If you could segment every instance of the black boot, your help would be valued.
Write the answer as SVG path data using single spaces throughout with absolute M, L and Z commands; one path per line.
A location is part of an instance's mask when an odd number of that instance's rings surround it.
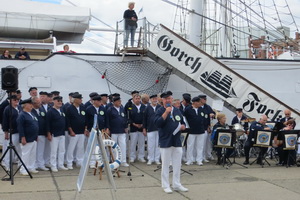
M 248 165 L 249 163 L 249 159 L 246 158 L 246 159 L 243 164 L 244 165 Z

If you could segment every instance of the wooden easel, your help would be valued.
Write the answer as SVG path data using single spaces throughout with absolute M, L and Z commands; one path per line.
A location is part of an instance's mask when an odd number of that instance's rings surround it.
M 112 150 L 112 149 L 110 146 L 108 147 L 110 156 L 113 163 L 115 161 L 114 156 Z M 107 139 L 109 139 L 109 137 L 105 131 L 105 130 L 100 131 L 102 132 L 102 138 Z M 101 167 L 99 167 L 99 180 L 102 180 L 102 174 L 103 168 Z M 98 168 L 98 161 L 96 161 L 94 172 L 94 176 L 95 176 Z M 119 178 L 121 177 L 119 171 L 118 167 L 117 169 L 114 169 L 114 170 L 118 177 Z

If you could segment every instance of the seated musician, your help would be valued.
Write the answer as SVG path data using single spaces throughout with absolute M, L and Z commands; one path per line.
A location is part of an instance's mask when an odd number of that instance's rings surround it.
M 285 109 L 287 110 L 284 110 L 284 113 L 285 117 L 281 118 L 280 121 L 281 122 L 286 125 L 286 122 L 292 119 L 293 119 L 295 118 L 291 117 L 291 111 L 289 109 Z M 293 128 L 295 128 L 296 124 L 295 120 L 294 122 L 293 120 Z
M 266 121 L 267 123 L 268 117 L 265 115 L 263 115 L 259 118 L 261 119 L 257 122 L 253 122 L 250 127 L 249 135 L 244 147 L 245 157 L 244 165 L 249 164 L 249 158 L 250 148 L 253 147 L 254 142 L 255 138 L 254 139 L 255 133 L 256 131 L 265 130 L 271 130 L 270 127 L 266 126 Z M 257 164 L 262 164 L 262 159 L 265 153 L 267 152 L 268 148 L 261 147 L 260 150 L 259 156 L 257 160 Z
M 245 131 L 248 130 L 248 122 L 246 122 L 247 118 L 247 117 L 243 115 L 243 109 L 241 108 L 237 108 L 236 111 L 236 115 L 237 116 L 233 117 L 231 124 L 231 125 L 235 125 L 233 124 L 239 123 L 239 124 L 243 125 Z
M 284 135 L 279 133 L 277 137 L 274 137 L 274 142 L 277 147 L 278 145 L 277 151 L 278 149 L 279 157 L 279 161 L 278 165 L 282 165 L 283 166 L 287 164 L 288 158 L 289 153 L 292 153 L 292 157 L 295 158 L 296 154 L 295 150 L 283 150 L 283 139 Z M 293 130 L 294 128 L 294 123 L 295 123 L 293 119 L 290 119 L 284 123 L 285 125 L 285 127 L 281 130 Z M 288 164 L 288 165 L 292 165 L 295 164 L 292 158 Z
M 226 115 L 221 113 L 220 112 L 217 116 L 217 118 L 218 122 L 213 126 L 213 135 L 212 133 L 213 144 L 216 145 L 217 143 L 217 135 L 216 133 L 218 129 L 228 129 L 229 127 L 226 123 Z M 216 148 L 216 152 L 218 160 L 217 159 L 217 164 L 220 165 L 222 161 L 221 162 L 222 152 L 222 148 Z M 226 152 L 225 157 L 228 158 L 232 154 L 233 150 L 231 149 L 226 149 Z

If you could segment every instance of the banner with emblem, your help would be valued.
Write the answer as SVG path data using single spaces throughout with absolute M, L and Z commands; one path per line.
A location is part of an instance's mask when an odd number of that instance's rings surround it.
M 166 66 L 172 68 L 172 72 L 190 83 L 197 88 L 203 91 L 210 96 L 217 96 L 227 103 L 224 104 L 229 109 L 234 110 L 234 108 L 243 108 L 244 113 L 250 117 L 258 120 L 261 115 L 265 114 L 272 120 L 276 120 L 280 115 L 283 116 L 283 111 L 289 108 L 296 119 L 297 124 L 300 124 L 300 113 L 286 105 L 282 102 L 271 95 L 228 67 L 187 41 L 161 24 L 162 28 L 155 40 L 151 43 L 148 54 L 150 58 Z

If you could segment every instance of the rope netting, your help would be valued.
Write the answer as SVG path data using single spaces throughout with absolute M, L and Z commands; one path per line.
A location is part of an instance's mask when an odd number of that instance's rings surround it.
M 148 61 L 134 61 L 114 62 L 110 62 L 96 61 L 84 60 L 93 66 L 102 76 L 102 78 L 106 79 L 108 83 L 108 87 L 110 87 L 110 84 L 114 86 L 123 92 L 130 95 L 133 90 L 137 90 L 141 93 L 145 93 L 150 95 L 159 93 L 166 89 L 169 78 L 171 74 L 171 70 L 164 67 L 154 62 Z

